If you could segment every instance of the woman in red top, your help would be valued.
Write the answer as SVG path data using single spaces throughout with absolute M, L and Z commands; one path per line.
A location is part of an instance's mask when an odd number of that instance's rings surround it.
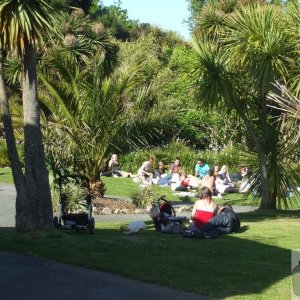
M 200 199 L 195 202 L 192 212 L 191 218 L 192 226 L 190 227 L 195 227 L 198 229 L 205 223 L 209 221 L 212 217 L 214 217 L 217 211 L 217 206 L 212 200 L 212 193 L 210 189 L 208 187 L 204 186 L 205 187 L 200 188 Z

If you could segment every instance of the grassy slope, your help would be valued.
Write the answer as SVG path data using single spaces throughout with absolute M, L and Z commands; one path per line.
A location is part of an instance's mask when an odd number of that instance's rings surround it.
M 44 257 L 89 268 L 106 271 L 119 274 L 144 281 L 157 283 L 182 290 L 197 292 L 212 296 L 223 298 L 246 299 L 288 299 L 290 294 L 290 249 L 299 248 L 300 232 L 299 212 L 272 212 L 242 213 L 241 217 L 243 226 L 240 233 L 221 237 L 215 240 L 204 240 L 186 239 L 179 235 L 160 234 L 154 231 L 153 226 L 150 221 L 145 232 L 136 235 L 126 236 L 120 233 L 118 223 L 104 224 L 98 224 L 96 233 L 93 237 L 84 232 L 63 231 L 40 234 L 21 235 L 11 231 L 0 231 L 0 251 L 12 251 Z

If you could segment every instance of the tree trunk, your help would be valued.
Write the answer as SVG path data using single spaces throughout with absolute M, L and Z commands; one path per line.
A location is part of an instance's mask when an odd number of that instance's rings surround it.
M 48 172 L 46 167 L 44 150 L 40 125 L 40 114 L 37 96 L 36 52 L 34 46 L 27 41 L 25 41 L 23 60 L 23 80 L 22 84 L 23 90 L 22 97 L 23 101 L 24 123 L 25 162 L 25 179 L 27 191 L 27 196 L 29 200 L 27 204 L 24 212 L 17 212 L 17 215 L 21 220 L 17 229 L 23 231 L 27 231 L 48 229 L 53 227 L 52 222 L 53 215 L 50 189 L 48 176 Z M 27 222 L 23 221 L 22 213 L 26 216 Z
M 272 194 L 274 194 L 273 191 L 269 191 L 269 178 L 267 168 L 267 156 L 266 158 L 268 148 L 267 143 L 268 145 L 268 127 L 270 126 L 267 119 L 268 115 L 267 108 L 267 93 L 261 97 L 260 125 L 261 130 L 260 139 L 260 148 L 258 149 L 259 167 L 260 171 L 261 191 L 261 197 L 262 197 L 260 205 L 260 209 L 267 209 L 276 208 L 276 197 L 274 202 L 271 198 Z M 276 196 L 276 191 L 275 194 Z
M 14 183 L 16 188 L 17 195 L 16 196 L 16 211 L 23 212 L 26 204 L 28 200 L 26 190 L 25 179 L 16 146 L 11 117 L 9 109 L 9 105 L 7 95 L 5 89 L 5 85 L 3 77 L 3 56 L 1 51 L 0 54 L 0 102 L 2 113 L 2 120 L 4 125 L 5 137 L 8 153 L 9 158 L 11 165 Z M 18 223 L 18 219 L 16 217 L 16 224 Z
M 262 99 L 262 109 L 260 115 L 261 130 L 260 137 L 257 135 L 251 121 L 246 115 L 243 109 L 238 100 L 233 99 L 233 102 L 235 109 L 240 117 L 244 122 L 244 126 L 249 133 L 252 140 L 255 146 L 258 155 L 259 167 L 260 180 L 261 186 L 260 184 L 261 202 L 259 208 L 262 209 L 276 208 L 276 201 L 270 201 L 268 190 L 268 176 L 267 169 L 266 152 L 267 132 L 268 134 L 267 127 L 268 129 L 266 105 Z
M 261 202 L 259 208 L 261 209 L 265 209 L 270 208 L 269 202 L 268 189 L 268 178 L 267 171 L 266 158 L 265 153 L 261 147 L 258 151 L 259 169 L 260 173 L 261 191 Z

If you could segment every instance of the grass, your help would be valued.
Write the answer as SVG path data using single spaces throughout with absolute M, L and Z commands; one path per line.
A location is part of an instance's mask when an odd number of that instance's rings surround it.
M 48 232 L 23 235 L 10 230 L 0 230 L 0 250 L 22 253 L 46 258 L 84 267 L 118 274 L 143 281 L 155 283 L 185 291 L 190 291 L 224 299 L 285 299 L 289 298 L 291 286 L 290 269 L 291 248 L 299 248 L 300 232 L 300 211 L 289 212 L 273 211 L 241 214 L 242 227 L 240 233 L 221 237 L 215 240 L 204 240 L 186 239 L 179 235 L 171 235 L 155 232 L 151 221 L 147 225 L 147 229 L 142 233 L 126 236 L 119 231 L 120 223 L 97 224 L 96 234 L 91 236 L 85 232 L 76 233 L 70 230 Z
M 105 184 L 106 188 L 106 195 L 117 196 L 121 196 L 127 198 L 131 198 L 134 192 L 139 191 L 139 185 L 133 182 L 131 178 L 122 178 L 102 177 L 102 179 Z M 229 203 L 235 205 L 250 205 L 257 206 L 258 202 L 251 196 L 247 198 L 242 194 L 229 194 L 224 196 L 222 200 L 218 199 L 213 200 L 218 204 Z M 196 198 L 192 197 L 181 197 L 177 195 L 174 195 L 174 192 L 170 188 L 166 187 L 162 187 L 153 185 L 153 189 L 154 188 L 158 196 L 166 195 L 166 198 L 172 201 L 177 201 L 194 202 Z M 0 182 L 7 183 L 13 183 L 12 174 L 10 168 L 0 168 Z
M 13 183 L 12 173 L 10 168 L 2 168 L 4 167 L 0 168 L 0 182 L 5 183 Z
M 290 270 L 291 249 L 299 248 L 300 232 L 300 211 L 260 211 L 256 212 L 240 214 L 242 227 L 238 234 L 223 236 L 215 240 L 203 240 L 185 239 L 179 235 L 162 234 L 155 232 L 152 222 L 147 222 L 147 229 L 143 232 L 135 235 L 125 236 L 119 230 L 121 223 L 107 223 L 96 224 L 96 234 L 91 236 L 85 232 L 76 233 L 70 230 L 54 231 L 43 233 L 20 234 L 11 229 L 0 229 L 0 250 L 42 257 L 84 267 L 113 273 L 147 282 L 155 283 L 185 291 L 190 291 L 224 299 L 285 299 L 290 298 L 291 285 Z M 139 187 L 130 179 L 103 178 L 107 188 L 107 194 L 112 195 L 129 197 Z M 236 194 L 226 195 L 221 202 L 229 202 L 236 204 L 251 203 L 251 199 L 245 200 L 242 195 Z M 0 168 L 0 182 L 12 183 L 10 169 Z M 159 194 L 164 194 L 173 201 L 179 200 L 169 188 L 157 188 Z
M 106 188 L 106 195 L 115 196 L 119 196 L 130 199 L 134 192 L 139 191 L 139 185 L 133 182 L 131 178 L 122 178 L 102 177 L 102 179 L 105 184 Z M 221 204 L 228 203 L 234 205 L 240 205 L 244 206 L 246 205 L 255 206 L 259 206 L 259 199 L 255 199 L 250 194 L 247 198 L 245 194 L 234 193 L 236 194 L 228 194 L 222 197 L 224 199 L 213 199 L 217 204 Z M 195 202 L 195 197 L 188 197 L 190 196 L 180 197 L 168 187 L 162 187 L 153 185 L 154 190 L 158 196 L 166 195 L 167 199 L 172 201 Z M 7 183 L 13 183 L 12 174 L 10 168 L 0 168 L 0 182 Z M 291 203 L 296 203 L 294 208 L 300 208 L 300 203 L 298 198 L 298 201 L 293 201 L 294 199 L 290 197 Z M 50 182 L 52 182 L 52 179 L 50 175 Z
M 102 177 L 103 182 L 105 183 L 106 189 L 106 194 L 114 196 L 121 196 L 125 197 L 130 198 L 133 193 L 139 189 L 139 186 L 135 183 L 129 178 L 122 178 Z M 214 203 L 215 202 L 219 204 L 228 203 L 235 205 L 251 205 L 255 206 L 259 203 L 250 195 L 247 199 L 244 194 L 240 194 L 236 193 L 237 194 L 228 194 L 223 197 L 223 199 L 214 199 Z M 188 197 L 190 196 L 182 197 L 173 194 L 179 193 L 173 191 L 168 187 L 162 187 L 154 185 L 153 186 L 154 189 L 159 196 L 166 195 L 166 198 L 172 201 L 177 201 L 194 202 L 196 197 Z

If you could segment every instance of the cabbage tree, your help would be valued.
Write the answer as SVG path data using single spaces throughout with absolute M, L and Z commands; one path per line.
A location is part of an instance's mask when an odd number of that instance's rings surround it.
M 223 16 L 224 26 L 213 34 L 209 35 L 203 33 L 194 37 L 193 45 L 198 57 L 194 72 L 194 85 L 199 100 L 205 108 L 216 107 L 220 110 L 235 110 L 243 122 L 246 130 L 255 146 L 259 164 L 258 175 L 256 182 L 259 186 L 262 199 L 260 208 L 273 208 L 282 204 L 287 205 L 285 191 L 296 183 L 296 173 L 291 168 L 285 168 L 286 162 L 283 148 L 281 146 L 280 124 L 274 122 L 279 112 L 269 106 L 268 94 L 271 90 L 275 93 L 279 92 L 273 84 L 276 80 L 287 81 L 291 74 L 296 57 L 297 44 L 293 39 L 291 32 L 288 28 L 288 19 L 283 10 L 274 5 L 255 5 L 243 7 Z

